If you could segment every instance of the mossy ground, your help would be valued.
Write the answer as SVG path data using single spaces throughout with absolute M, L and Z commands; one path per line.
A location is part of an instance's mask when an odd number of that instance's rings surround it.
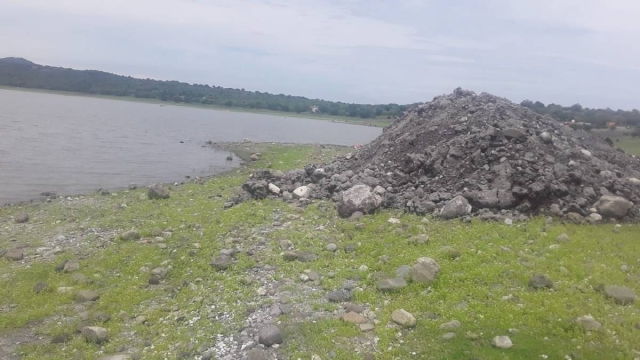
M 293 358 L 309 359 L 313 353 L 324 359 L 358 359 L 370 352 L 377 359 L 558 359 L 567 357 L 585 359 L 628 359 L 640 356 L 639 303 L 621 307 L 594 290 L 600 284 L 628 286 L 640 294 L 640 226 L 624 224 L 619 232 L 613 232 L 614 225 L 583 226 L 555 223 L 542 230 L 546 222 L 541 218 L 513 225 L 480 222 L 440 221 L 387 210 L 364 218 L 358 223 L 340 219 L 330 202 L 319 201 L 303 209 L 277 200 L 251 201 L 223 210 L 224 201 L 236 192 L 252 170 L 266 166 L 282 170 L 299 167 L 309 162 L 324 162 L 347 149 L 313 146 L 237 144 L 234 151 L 262 152 L 262 160 L 200 184 L 190 183 L 173 188 L 170 200 L 147 200 L 144 189 L 118 192 L 111 196 L 89 195 L 0 209 L 0 250 L 22 243 L 28 244 L 26 262 L 0 261 L 0 335 L 27 327 L 47 336 L 70 335 L 67 344 L 26 344 L 19 349 L 24 359 L 97 359 L 101 354 L 138 349 L 145 359 L 192 358 L 215 344 L 217 334 L 235 334 L 241 329 L 248 307 L 261 307 L 272 300 L 255 295 L 261 284 L 247 278 L 255 264 L 276 266 L 275 279 L 293 279 L 290 292 L 302 285 L 298 277 L 308 268 L 325 275 L 318 284 L 322 292 L 299 294 L 315 311 L 327 313 L 325 317 L 302 321 L 288 314 L 279 318 L 286 340 L 278 351 Z M 112 337 L 104 347 L 91 344 L 75 333 L 79 310 L 72 293 L 58 293 L 57 287 L 95 290 L 102 297 L 86 310 L 110 314 L 111 320 L 103 325 Z M 424 256 L 436 259 L 442 268 L 440 278 L 430 287 L 413 283 L 398 292 L 383 294 L 376 290 L 376 279 Z M 359 281 L 352 302 L 364 305 L 380 320 L 373 332 L 363 334 L 356 326 L 339 321 L 334 313 L 342 308 L 323 299 L 327 292 L 341 288 L 346 280 Z M 230 269 L 219 273 L 209 266 L 212 257 L 232 244 L 263 249 L 258 255 L 240 254 Z M 84 242 L 61 253 L 51 260 L 37 260 L 36 251 L 58 235 L 79 238 Z M 314 263 L 284 262 L 278 242 L 288 238 L 298 250 L 313 251 L 320 256 Z M 134 228 L 150 239 L 155 229 L 174 229 L 162 244 L 124 241 L 113 235 Z M 74 282 L 72 274 L 54 271 L 56 265 L 68 258 L 79 258 L 87 283 Z M 392 325 L 391 311 L 404 308 L 417 318 L 417 327 L 408 330 Z M 556 283 L 554 290 L 532 291 L 527 285 L 530 276 L 544 273 Z M 574 323 L 576 317 L 589 314 L 602 324 L 602 331 L 586 332 Z M 168 267 L 168 275 L 161 285 L 148 286 L 149 275 L 140 268 Z M 440 324 L 456 319 L 462 323 L 453 340 L 443 340 Z M 509 335 L 515 346 L 507 351 L 493 348 L 490 343 L 495 335 Z M 32 216 L 28 224 L 13 224 L 11 216 L 24 210 Z M 410 237 L 427 233 L 430 242 L 421 245 L 409 244 Z M 36 295 L 32 289 L 37 282 L 46 282 L 51 290 Z M 556 244 L 555 239 L 561 232 L 570 235 L 570 242 Z M 334 253 L 324 250 L 328 242 L 335 242 L 340 250 Z M 400 218 L 400 225 L 387 222 L 390 217 Z M 354 245 L 355 252 L 342 251 L 346 245 Z M 133 320 L 143 315 L 147 322 Z

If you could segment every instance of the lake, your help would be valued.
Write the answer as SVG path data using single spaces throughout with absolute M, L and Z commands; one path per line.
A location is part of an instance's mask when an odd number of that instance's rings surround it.
M 247 138 L 253 141 L 265 142 L 319 143 L 341 145 L 365 144 L 381 134 L 381 128 L 369 127 L 290 117 L 226 111 L 95 98 L 0 89 L 0 204 L 39 198 L 42 192 L 54 192 L 59 195 L 66 195 L 92 192 L 100 188 L 109 189 L 123 188 L 132 183 L 144 186 L 157 182 L 181 181 L 187 176 L 206 176 L 226 171 L 238 166 L 238 160 L 226 161 L 227 153 L 202 146 L 207 142 L 238 141 Z

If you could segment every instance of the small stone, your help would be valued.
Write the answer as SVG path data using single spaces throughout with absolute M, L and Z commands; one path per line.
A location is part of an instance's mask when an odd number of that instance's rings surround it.
M 88 290 L 80 290 L 76 295 L 76 300 L 81 302 L 85 302 L 98 300 L 100 296 L 94 291 Z
M 108 333 L 106 329 L 101 327 L 89 326 L 84 326 L 81 331 L 86 340 L 93 343 L 100 344 L 106 342 L 108 339 Z
M 511 340 L 508 336 L 497 336 L 492 339 L 492 345 L 497 348 L 504 349 L 510 349 L 513 345 L 512 341 Z
M 362 324 L 366 322 L 368 320 L 361 315 L 355 312 L 349 312 L 341 315 L 341 319 L 346 322 L 354 324 Z
M 361 265 L 358 270 L 361 272 L 366 272 L 368 271 L 368 267 L 365 265 Z
M 282 258 L 286 261 L 294 261 L 298 259 L 298 253 L 294 251 L 286 251 L 282 254 Z
M 408 274 L 411 269 L 411 267 L 407 265 L 403 265 L 399 267 L 398 267 L 395 272 L 397 278 L 404 279 Z
M 139 240 L 141 237 L 138 231 L 134 230 L 130 230 L 121 234 L 120 236 L 122 240 Z
M 25 223 L 29 221 L 29 215 L 26 213 L 20 213 L 16 215 L 15 214 L 14 219 L 15 223 Z
M 567 243 L 570 241 L 570 237 L 565 233 L 563 233 L 556 237 L 555 241 L 559 243 Z
M 440 329 L 447 330 L 453 330 L 458 329 L 461 325 L 461 323 L 457 320 L 453 320 L 446 323 L 444 323 L 440 325 Z
M 337 290 L 332 292 L 327 295 L 327 299 L 331 302 L 343 302 L 347 301 L 351 299 L 351 294 L 349 291 L 345 290 Z
M 596 331 L 601 329 L 602 325 L 597 321 L 590 315 L 586 315 L 577 318 L 576 321 L 577 324 L 587 331 Z
M 410 238 L 408 241 L 409 244 L 414 245 L 423 245 L 428 243 L 429 241 L 429 236 L 425 234 L 420 234 Z
M 326 247 L 327 251 L 333 252 L 337 251 L 337 245 L 333 243 L 328 243 Z
M 212 261 L 210 265 L 214 268 L 221 271 L 227 270 L 231 265 L 232 263 L 232 259 L 230 256 L 224 255 L 220 255 L 215 258 Z
M 552 289 L 554 285 L 553 284 L 553 283 L 549 278 L 544 275 L 540 274 L 535 274 L 530 280 L 528 284 L 530 288 L 532 288 L 536 290 L 545 288 Z
M 74 272 L 80 270 L 80 262 L 76 260 L 69 260 L 64 264 L 63 271 L 66 272 Z
M 609 298 L 614 299 L 617 304 L 622 305 L 632 304 L 635 300 L 636 296 L 632 289 L 626 287 L 620 286 L 607 286 L 604 290 L 605 296 Z
M 627 265 L 621 265 L 620 270 L 624 272 L 627 272 L 629 270 L 629 266 Z
M 388 223 L 393 224 L 399 224 L 402 222 L 399 219 L 395 218 L 390 218 L 389 220 L 388 218 Z
M 155 275 L 151 275 L 148 281 L 148 284 L 152 285 L 156 285 L 160 284 L 161 280 L 161 278 L 159 276 Z
M 273 325 L 269 325 L 259 330 L 258 336 L 259 338 L 258 341 L 259 343 L 264 345 L 268 347 L 276 344 L 280 344 L 283 342 L 283 338 L 282 334 L 280 330 L 277 326 Z
M 597 213 L 593 213 L 589 215 L 589 217 L 593 222 L 598 223 L 602 221 L 603 219 L 601 215 Z
M 416 324 L 416 320 L 414 316 L 410 313 L 403 309 L 399 309 L 392 312 L 392 320 L 399 325 L 405 327 L 414 327 Z
M 314 261 L 319 257 L 314 253 L 306 251 L 305 251 L 303 252 L 299 252 L 297 255 L 297 260 L 301 262 L 310 262 Z
M 362 323 L 364 324 L 360 324 L 359 327 L 362 332 L 367 332 L 371 331 L 375 329 L 375 325 L 370 323 Z
M 414 282 L 426 284 L 430 284 L 437 279 L 440 271 L 440 267 L 434 259 L 428 258 L 420 258 L 417 263 L 411 269 L 409 273 L 410 279 Z
M 508 218 L 506 219 L 505 219 L 504 223 L 507 225 L 513 225 L 513 219 L 509 218 Z
M 442 335 L 442 339 L 446 341 L 454 339 L 456 337 L 456 333 L 450 332 Z
M 36 294 L 39 294 L 46 291 L 49 287 L 47 283 L 43 282 L 39 282 L 35 284 L 33 289 Z
M 155 184 L 151 186 L 148 189 L 147 195 L 149 199 L 167 199 L 170 197 L 170 193 L 168 189 L 167 189 L 163 186 L 159 184 Z
M 395 278 L 391 279 L 385 279 L 380 281 L 378 285 L 378 290 L 385 292 L 389 292 L 398 290 L 403 288 L 407 286 L 407 282 L 402 278 Z
M 14 261 L 18 261 L 23 260 L 24 256 L 23 250 L 14 248 L 15 249 L 10 249 L 6 252 L 5 257 L 9 259 Z

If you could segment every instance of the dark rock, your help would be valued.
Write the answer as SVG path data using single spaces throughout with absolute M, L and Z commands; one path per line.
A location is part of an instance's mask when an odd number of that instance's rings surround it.
M 154 184 L 148 188 L 148 190 L 147 194 L 149 199 L 167 199 L 170 197 L 170 193 L 168 189 L 167 189 L 163 186 L 159 184 Z
M 101 344 L 108 341 L 108 333 L 106 329 L 101 327 L 91 326 L 87 326 L 82 329 L 82 334 L 88 342 L 96 343 L 97 344 Z
M 604 289 L 604 293 L 606 297 L 613 299 L 617 304 L 623 305 L 632 304 L 635 300 L 636 296 L 633 290 L 629 288 L 621 286 L 606 286 Z
M 529 287 L 535 290 L 547 288 L 551 290 L 554 286 L 553 282 L 547 277 L 545 275 L 539 274 L 535 274 L 530 280 L 528 284 Z
M 282 334 L 280 330 L 277 326 L 273 325 L 269 325 L 259 330 L 258 336 L 259 338 L 258 342 L 268 347 L 277 344 L 283 343 L 283 338 Z
M 48 284 L 44 282 L 39 282 L 35 284 L 33 289 L 36 294 L 39 294 L 48 290 L 49 288 Z
M 350 292 L 346 290 L 337 290 L 332 292 L 327 295 L 327 299 L 331 302 L 342 302 L 349 301 L 351 298 L 351 292 Z
M 215 257 L 210 264 L 215 269 L 223 271 L 228 269 L 231 265 L 232 263 L 232 259 L 230 256 L 224 255 L 220 255 L 216 257 Z

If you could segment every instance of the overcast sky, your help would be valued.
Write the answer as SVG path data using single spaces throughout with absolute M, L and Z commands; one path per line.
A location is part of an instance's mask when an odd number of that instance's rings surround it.
M 458 86 L 480 92 L 485 91 L 517 101 L 527 99 L 570 105 L 578 102 L 588 107 L 640 108 L 640 0 L 231 0 L 0 0 L 0 56 L 24 57 L 37 63 L 81 69 L 96 69 L 139 77 L 182 81 L 351 102 L 382 103 L 409 103 L 427 101 L 436 95 L 450 92 Z

